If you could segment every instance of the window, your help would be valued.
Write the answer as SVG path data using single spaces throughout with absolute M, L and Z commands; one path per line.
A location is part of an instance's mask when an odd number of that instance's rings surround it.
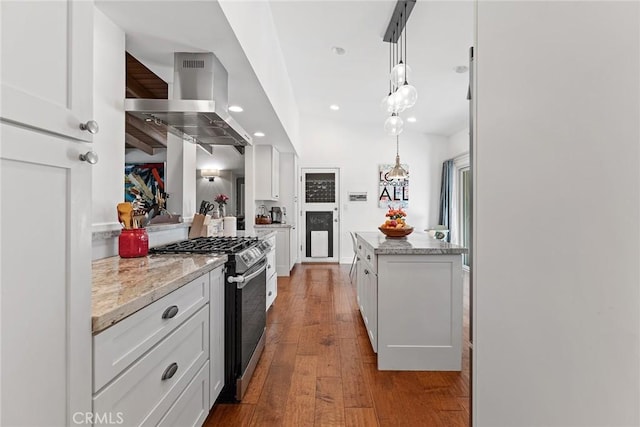
M 471 237 L 471 194 L 472 184 L 469 157 L 469 153 L 454 157 L 454 176 L 452 208 L 453 222 L 451 229 L 451 241 L 455 243 L 470 249 Z M 469 267 L 469 254 L 464 254 L 463 259 L 464 266 Z
M 471 216 L 471 172 L 469 167 L 459 170 L 459 180 L 458 178 L 459 187 L 458 191 L 459 197 L 459 215 L 458 220 L 460 233 L 460 239 L 459 243 L 466 248 L 470 248 Z M 463 255 L 463 264 L 467 267 L 469 267 L 469 254 L 467 253 Z

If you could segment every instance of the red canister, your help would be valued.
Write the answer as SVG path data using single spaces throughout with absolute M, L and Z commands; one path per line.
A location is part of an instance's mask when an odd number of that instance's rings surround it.
M 148 235 L 145 228 L 137 228 L 135 229 L 123 229 L 119 237 L 119 256 L 125 258 L 142 257 L 147 255 L 149 246 L 148 243 Z

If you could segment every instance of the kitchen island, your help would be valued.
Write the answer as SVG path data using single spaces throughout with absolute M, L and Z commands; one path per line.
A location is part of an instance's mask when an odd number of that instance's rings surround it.
M 460 371 L 462 350 L 462 282 L 462 254 L 467 252 L 467 248 L 434 239 L 425 233 L 417 232 L 402 238 L 388 238 L 380 232 L 357 232 L 357 300 L 373 349 L 377 354 L 378 370 L 405 370 Z

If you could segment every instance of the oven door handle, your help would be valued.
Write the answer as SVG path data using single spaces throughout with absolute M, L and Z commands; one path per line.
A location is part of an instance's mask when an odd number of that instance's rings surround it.
M 256 271 L 252 273 L 247 276 L 241 275 L 235 276 L 231 276 L 227 278 L 228 283 L 237 283 L 237 289 L 242 289 L 246 284 L 265 270 L 266 270 L 267 264 L 266 257 L 262 262 L 262 266 Z

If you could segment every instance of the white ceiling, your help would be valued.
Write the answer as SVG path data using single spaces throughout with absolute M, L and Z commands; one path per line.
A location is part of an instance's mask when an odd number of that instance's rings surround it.
M 350 1 L 278 0 L 270 3 L 289 77 L 300 113 L 305 115 L 328 116 L 342 120 L 365 123 L 382 128 L 386 115 L 379 107 L 381 99 L 388 91 L 388 45 L 382 38 L 395 5 L 395 0 L 354 0 Z M 231 114 L 250 133 L 260 130 L 267 135 L 263 138 L 254 138 L 254 144 L 273 144 L 282 152 L 293 152 L 291 144 L 217 1 L 200 1 L 99 0 L 95 3 L 108 17 L 125 31 L 127 50 L 167 82 L 173 81 L 173 51 L 211 51 L 221 60 L 229 74 L 229 104 L 240 104 L 245 112 Z M 473 39 L 473 3 L 469 1 L 436 1 L 418 0 L 408 21 L 407 62 L 413 70 L 412 84 L 418 89 L 419 97 L 416 106 L 402 114 L 403 118 L 415 115 L 417 123 L 405 123 L 406 129 L 449 136 L 467 126 L 467 100 L 468 73 L 458 75 L 453 69 L 459 65 L 467 65 L 469 48 Z M 198 150 L 198 168 L 217 167 L 211 157 Z M 230 152 L 224 155 L 231 164 L 226 169 L 242 168 L 241 161 Z M 344 47 L 348 53 L 340 57 L 331 52 L 333 46 Z M 339 104 L 339 112 L 329 111 L 329 104 Z
M 397 1 L 378 0 L 374 1 L 276 1 L 271 3 L 272 13 L 280 39 L 281 46 L 298 106 L 303 114 L 330 116 L 350 121 L 367 122 L 381 128 L 387 115 L 380 108 L 380 101 L 388 92 L 389 44 L 381 41 Z M 416 105 L 400 115 L 404 118 L 415 115 L 417 123 L 405 123 L 406 129 L 448 136 L 467 126 L 468 104 L 466 100 L 469 73 L 457 74 L 453 69 L 459 65 L 468 65 L 468 52 L 473 40 L 473 3 L 469 1 L 436 1 L 418 0 L 407 23 L 407 62 L 414 72 L 410 83 L 417 88 L 419 97 Z M 330 51 L 333 46 L 346 48 L 346 54 L 340 57 Z M 337 113 L 328 109 L 332 103 L 341 107 Z

